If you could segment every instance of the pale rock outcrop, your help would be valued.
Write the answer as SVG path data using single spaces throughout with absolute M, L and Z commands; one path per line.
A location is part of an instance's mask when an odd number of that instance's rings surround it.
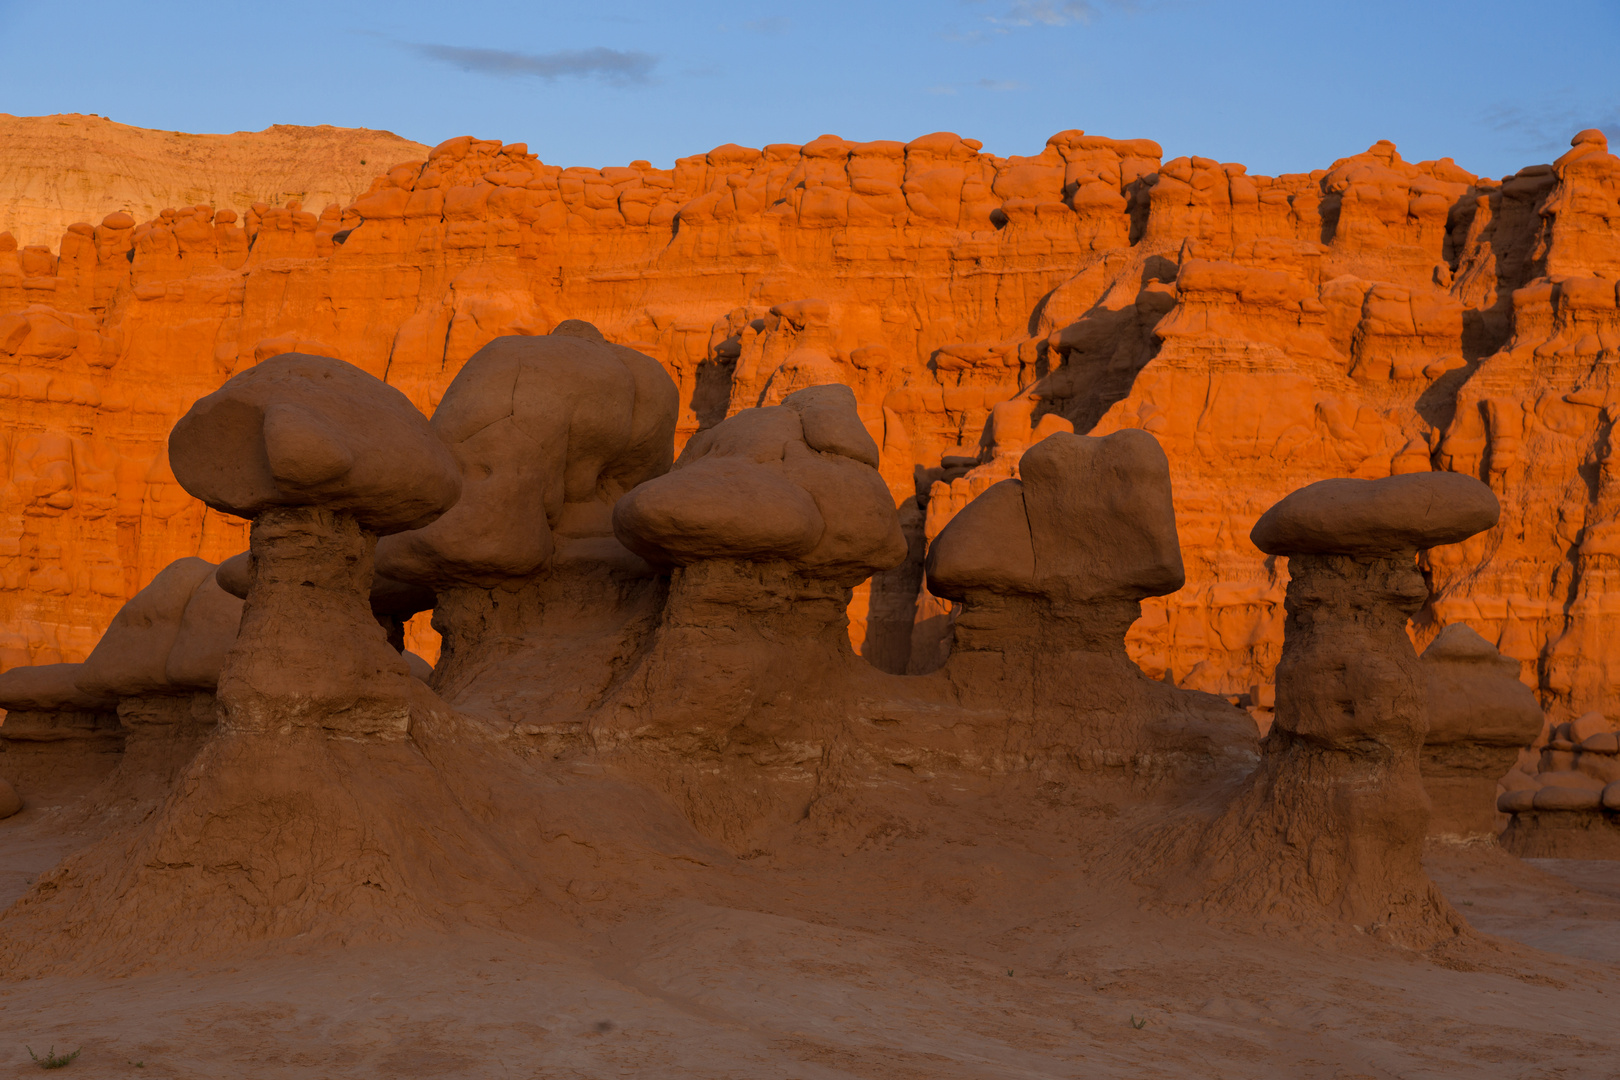
M 1519 666 L 1465 625 L 1446 626 L 1419 657 L 1427 680 L 1429 724 L 1424 740 L 1421 768 L 1424 786 L 1431 803 L 1429 835 L 1468 840 L 1495 838 L 1504 824 L 1497 807 L 1497 787 L 1543 725 L 1543 712 L 1533 692 L 1518 679 Z
M 0 116 L 0 139 L 9 149 L 0 177 L 0 231 L 11 231 L 23 244 L 54 244 L 73 223 L 93 221 L 115 209 L 145 220 L 178 203 L 200 199 L 220 206 L 241 198 L 240 210 L 254 201 L 275 203 L 296 198 L 312 205 L 350 202 L 368 186 L 373 176 L 397 162 L 424 156 L 428 148 L 385 131 L 319 126 L 274 125 L 262 131 L 225 134 L 195 134 L 139 128 L 90 114 L 28 117 Z

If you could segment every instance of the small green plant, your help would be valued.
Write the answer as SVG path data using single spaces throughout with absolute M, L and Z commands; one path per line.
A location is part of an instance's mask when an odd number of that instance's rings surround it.
M 1014 969 L 1008 969 L 1007 972 L 1008 977 L 1014 977 Z
M 1130 1019 L 1130 1023 L 1134 1029 L 1139 1030 L 1144 1029 L 1147 1023 L 1147 1018 L 1138 1018 L 1132 1015 Z
M 58 1055 L 54 1050 L 54 1045 L 50 1048 L 45 1056 L 41 1057 L 33 1052 L 31 1048 L 25 1045 L 32 1059 L 43 1069 L 56 1069 L 64 1067 L 73 1062 L 80 1054 L 82 1047 L 68 1054 Z

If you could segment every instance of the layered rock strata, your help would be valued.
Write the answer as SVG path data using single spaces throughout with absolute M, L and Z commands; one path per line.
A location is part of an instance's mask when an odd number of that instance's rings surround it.
M 643 904 L 740 887 L 747 863 L 789 851 L 815 865 L 897 832 L 932 846 L 967 842 L 962 816 L 1013 810 L 1043 856 L 1081 875 L 1124 863 L 1198 882 L 1202 906 L 1425 944 L 1465 928 L 1428 887 L 1417 861 L 1427 817 L 1418 764 L 1427 720 L 1425 685 L 1404 624 L 1427 595 L 1415 553 L 1469 536 L 1496 520 L 1496 498 L 1478 480 L 1447 474 L 1322 482 L 1289 497 L 1256 526 L 1256 543 L 1291 558 L 1290 620 L 1275 728 L 1259 754 L 1250 716 L 1222 698 L 1150 679 L 1129 661 L 1124 639 L 1143 599 L 1173 592 L 1183 579 L 1169 462 L 1151 434 L 1049 435 L 1023 451 L 1017 470 L 943 529 L 928 564 L 929 589 L 962 605 L 948 662 L 924 676 L 884 674 L 853 653 L 846 614 L 854 585 L 904 560 L 910 549 L 855 394 L 843 384 L 806 385 L 699 432 L 670 467 L 677 402 L 661 372 L 602 342 L 585 324 L 564 323 L 559 334 L 502 339 L 466 369 L 432 425 L 394 389 L 340 360 L 292 353 L 266 359 L 195 403 L 170 435 L 176 476 L 213 509 L 253 519 L 240 628 L 217 676 L 218 721 L 145 816 L 102 819 L 104 837 L 43 877 L 0 920 L 0 964 L 11 970 L 136 970 L 156 957 L 315 942 L 351 944 L 468 926 L 530 935 L 613 888 Z M 384 536 L 392 579 L 431 585 L 449 646 L 433 691 L 412 679 L 373 612 Z M 133 633 L 140 604 L 86 667 L 126 657 L 129 672 L 172 668 L 181 634 Z M 211 565 L 184 563 L 147 603 L 219 587 Z
M 0 114 L 0 144 L 6 151 L 0 170 L 0 231 L 13 233 L 20 244 L 54 246 L 73 223 L 96 221 L 111 212 L 122 212 L 144 221 L 156 217 L 166 207 L 202 202 L 245 210 L 255 203 L 270 205 L 299 199 L 313 206 L 350 202 L 366 189 L 379 170 L 404 157 L 423 154 L 427 148 L 388 132 L 318 126 L 275 125 L 263 131 L 203 135 L 138 128 L 94 115 L 77 114 L 25 117 Z
M 1242 540 L 1262 510 L 1293 488 L 1329 476 L 1376 477 L 1441 469 L 1482 477 L 1503 500 L 1504 522 L 1492 531 L 1429 556 L 1436 594 L 1417 622 L 1421 644 L 1445 625 L 1467 623 L 1515 662 L 1558 721 L 1615 707 L 1607 537 L 1613 530 L 1608 369 L 1616 344 L 1614 191 L 1620 167 L 1600 132 L 1583 132 L 1560 160 L 1493 181 L 1442 160 L 1410 164 L 1386 141 L 1311 173 L 1268 178 L 1201 157 L 1163 161 L 1155 143 L 1060 132 L 1036 155 L 1001 158 L 943 132 L 904 144 L 821 138 L 802 146 L 722 147 L 663 168 L 557 169 L 518 145 L 462 137 L 388 171 L 349 205 L 183 207 L 138 224 L 128 213 L 73 227 L 56 248 L 0 241 L 0 418 L 7 430 L 0 542 L 0 664 L 82 659 L 118 606 L 179 555 L 221 559 L 246 547 L 243 527 L 189 499 L 171 476 L 162 437 L 186 403 L 263 358 L 297 348 L 343 357 L 431 410 L 469 357 L 500 335 L 542 333 L 574 313 L 664 366 L 679 394 L 678 443 L 745 407 L 773 404 L 812 382 L 850 386 L 909 540 L 908 560 L 855 589 L 849 615 L 855 647 L 889 671 L 938 668 L 952 608 L 921 581 L 927 545 L 967 499 L 1015 473 L 1018 449 L 1052 430 L 1152 432 L 1170 460 L 1189 585 L 1166 599 L 1149 598 L 1127 647 L 1150 674 L 1266 709 L 1282 639 L 1284 579 Z

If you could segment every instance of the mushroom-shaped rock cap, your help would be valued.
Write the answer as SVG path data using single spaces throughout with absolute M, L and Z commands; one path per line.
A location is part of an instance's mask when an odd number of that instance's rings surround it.
M 1274 555 L 1329 554 L 1364 555 L 1396 555 L 1459 542 L 1494 526 L 1501 512 L 1497 498 L 1487 485 L 1468 475 L 1445 472 L 1419 472 L 1372 480 L 1343 478 L 1320 481 L 1293 492 L 1268 510 L 1252 529 L 1251 540 L 1261 551 Z
M 611 545 L 610 508 L 627 490 L 669 469 L 680 399 L 674 382 L 656 361 L 630 348 L 606 342 L 590 323 L 567 319 L 550 335 L 497 337 L 472 356 L 451 383 L 433 416 L 432 427 L 454 456 L 463 476 L 463 496 L 453 509 L 427 527 L 383 539 L 378 548 L 377 571 L 402 581 L 438 587 L 466 583 L 490 587 L 545 571 L 561 543 L 584 535 L 601 536 Z
M 217 391 L 197 401 L 170 433 L 170 464 L 178 481 L 189 492 L 216 509 L 250 519 L 274 507 L 316 506 L 353 514 L 363 527 L 380 534 L 424 526 L 455 504 L 462 482 L 451 454 L 430 429 L 427 421 L 402 393 L 352 365 L 332 358 L 291 353 L 270 358 L 232 378 Z
M 14 668 L 0 674 L 0 709 L 24 711 L 103 711 L 117 708 L 116 695 L 89 692 L 80 688 L 76 681 L 84 665 L 76 663 L 59 663 Z
M 693 437 L 670 473 L 638 486 L 615 505 L 613 517 L 614 531 L 624 545 L 655 565 L 687 565 L 712 558 L 787 563 L 807 575 L 853 584 L 904 559 L 906 546 L 893 501 L 876 468 L 878 448 L 860 420 L 852 390 L 842 385 L 821 385 L 790 393 L 781 405 L 746 410 Z
M 1021 479 L 994 484 L 953 518 L 929 548 L 927 571 L 930 590 L 941 597 L 960 599 L 970 590 L 1049 596 L 1067 600 L 1134 599 L 1175 592 L 1185 581 L 1172 501 L 1168 462 L 1156 439 L 1144 431 L 1127 429 L 1100 438 L 1056 432 L 1029 449 L 1020 460 Z

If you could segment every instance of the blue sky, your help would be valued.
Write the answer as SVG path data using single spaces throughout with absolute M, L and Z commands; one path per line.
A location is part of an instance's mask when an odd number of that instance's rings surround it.
M 0 110 L 18 115 L 84 111 L 138 126 L 201 132 L 255 130 L 276 123 L 381 127 L 429 144 L 460 134 L 525 142 L 548 163 L 605 166 L 645 158 L 660 166 L 723 143 L 805 142 L 821 134 L 906 140 L 938 129 L 976 138 L 995 154 L 1037 153 L 1050 133 L 1067 128 L 1160 141 L 1168 155 L 1201 154 L 1270 174 L 1322 167 L 1381 138 L 1393 139 L 1409 161 L 1449 155 L 1474 172 L 1495 176 L 1557 156 L 1575 130 L 1600 125 L 1620 141 L 1620 1 L 1563 0 L 1554 9 L 1521 0 L 1343 0 L 1333 3 L 1256 0 L 822 0 L 816 3 L 595 0 L 579 3 L 394 0 L 388 4 L 295 0 L 259 5 L 153 0 L 0 0 Z

